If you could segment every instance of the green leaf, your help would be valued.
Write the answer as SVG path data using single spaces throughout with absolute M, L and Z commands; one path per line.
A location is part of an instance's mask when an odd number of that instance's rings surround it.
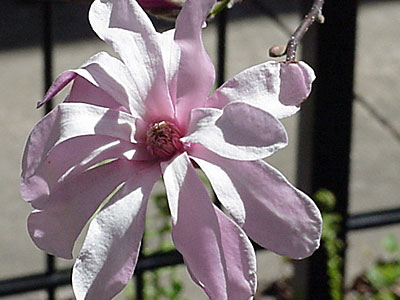
M 214 16 L 221 12 L 224 9 L 229 5 L 230 0 L 221 0 L 223 1 L 218 1 L 214 6 L 210 12 L 210 16 Z
M 382 241 L 383 247 L 384 245 L 385 250 L 392 254 L 399 251 L 399 246 L 396 237 L 391 233 L 386 235 L 385 236 Z
M 394 294 L 389 290 L 385 289 L 381 290 L 380 290 L 373 299 L 376 300 L 396 300 L 396 298 Z
M 373 267 L 366 274 L 372 285 L 378 290 L 384 287 L 389 287 L 394 284 L 400 277 L 400 265 L 396 263 L 388 263 L 384 264 L 380 264 Z
M 314 199 L 322 211 L 322 212 L 326 212 L 331 211 L 333 210 L 336 204 L 336 199 L 334 194 L 330 191 L 326 189 L 319 189 L 314 195 Z

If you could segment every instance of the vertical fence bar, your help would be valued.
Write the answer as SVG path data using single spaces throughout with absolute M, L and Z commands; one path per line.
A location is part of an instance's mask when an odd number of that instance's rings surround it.
M 306 36 L 305 42 L 304 59 L 315 68 L 317 76 L 312 97 L 305 104 L 300 118 L 297 179 L 299 187 L 311 195 L 322 188 L 330 190 L 337 197 L 337 205 L 336 210 L 342 217 L 342 226 L 339 235 L 342 240 L 346 241 L 346 225 L 348 214 L 348 201 L 350 170 L 350 153 L 352 122 L 353 83 L 354 73 L 357 0 L 326 0 L 323 12 L 326 22 L 320 26 L 313 26 L 311 35 Z M 296 263 L 296 280 L 295 287 L 296 299 L 318 300 L 330 298 L 326 264 L 326 254 L 322 246 L 310 259 Z M 311 0 L 304 0 L 308 11 L 312 4 Z M 343 249 L 342 256 L 345 263 L 345 249 Z M 344 267 L 341 272 L 344 276 Z
M 135 276 L 136 290 L 136 300 L 143 300 L 144 298 L 144 282 L 143 273 L 140 271 L 141 272 L 137 272 Z
M 145 289 L 144 282 L 144 272 L 140 271 L 141 270 L 136 269 L 135 274 L 135 279 L 136 287 L 135 285 L 136 295 L 136 300 L 144 300 L 144 287 Z M 143 256 L 144 242 L 144 238 L 142 238 L 142 243 L 140 248 L 139 257 L 139 261 L 141 260 Z
M 45 93 L 50 86 L 52 82 L 52 71 L 53 49 L 52 26 L 52 3 L 45 1 L 42 4 L 42 30 L 43 34 L 42 41 L 42 49 L 44 64 L 44 87 Z M 46 274 L 49 275 L 53 274 L 56 270 L 55 260 L 54 256 L 50 255 L 46 255 Z M 55 300 L 55 288 L 49 287 L 47 288 L 48 300 Z M 48 101 L 45 105 L 45 114 L 51 111 L 52 107 L 52 102 Z
M 53 67 L 53 44 L 52 21 L 52 6 L 51 2 L 43 1 L 42 5 L 43 17 L 42 15 L 43 20 L 42 27 L 43 33 L 42 48 L 44 63 L 44 87 L 45 93 L 51 84 L 53 79 L 53 73 L 52 75 Z M 52 101 L 48 101 L 45 105 L 45 114 L 51 111 L 53 107 Z
M 226 31 L 227 27 L 228 13 L 227 9 L 225 9 L 219 13 L 217 20 L 217 39 L 218 37 L 217 46 L 217 86 L 219 87 L 224 83 L 225 79 L 226 54 Z

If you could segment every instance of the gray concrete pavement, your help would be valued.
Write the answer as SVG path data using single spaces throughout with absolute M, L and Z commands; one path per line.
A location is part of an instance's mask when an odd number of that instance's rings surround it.
M 6 278 L 43 270 L 44 258 L 42 253 L 36 249 L 26 232 L 26 218 L 31 208 L 22 201 L 18 190 L 19 184 L 20 162 L 25 140 L 29 132 L 40 117 L 41 113 L 35 109 L 35 102 L 42 97 L 42 76 L 41 53 L 37 47 L 0 52 L 0 99 L 2 106 L 0 113 L 1 142 L 0 155 L 0 185 L 2 192 L 0 200 L 0 280 Z M 400 1 L 376 1 L 361 5 L 358 24 L 359 30 L 357 43 L 356 92 L 367 101 L 398 130 L 400 130 L 400 54 L 398 50 L 400 46 Z M 351 194 L 350 212 L 356 212 L 400 206 L 400 175 L 400 143 L 360 104 L 356 102 L 354 113 Z M 273 44 L 285 43 L 287 35 L 268 18 L 257 17 L 250 20 L 242 19 L 232 22 L 228 30 L 228 49 L 227 72 L 229 77 L 250 66 L 266 60 L 268 47 Z M 357 232 L 350 234 L 347 271 L 350 279 L 383 253 L 379 240 L 389 232 L 393 232 L 400 239 L 399 225 L 376 230 L 369 230 L 361 233 Z M 55 74 L 59 73 L 66 69 L 77 67 L 91 55 L 106 48 L 102 42 L 92 40 L 57 45 L 55 52 Z M 289 133 L 290 146 L 272 157 L 270 162 L 285 173 L 294 182 L 296 151 L 296 117 L 284 121 Z M 270 253 L 258 254 L 259 284 L 261 286 L 274 279 L 291 273 L 290 267 L 282 263 L 282 259 Z M 187 298 L 192 300 L 205 299 L 204 295 L 188 278 L 186 271 L 183 267 L 180 272 L 184 278 Z M 215 59 L 216 39 L 215 28 L 212 24 L 205 32 L 205 42 L 211 56 Z M 290 13 L 280 17 L 291 28 L 295 27 L 298 18 Z M 44 299 L 43 293 L 36 293 L 29 296 L 11 296 L 4 299 Z M 60 290 L 64 299 L 70 295 L 70 289 Z M 60 260 L 59 266 L 69 266 L 71 262 Z

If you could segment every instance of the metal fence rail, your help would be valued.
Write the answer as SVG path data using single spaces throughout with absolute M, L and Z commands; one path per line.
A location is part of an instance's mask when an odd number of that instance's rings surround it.
M 306 46 L 308 50 L 305 55 L 320 75 L 311 100 L 304 105 L 300 127 L 298 170 L 298 185 L 311 195 L 321 188 L 327 188 L 335 194 L 338 200 L 338 211 L 343 217 L 341 236 L 344 241 L 349 230 L 358 230 L 400 223 L 400 208 L 352 215 L 348 215 L 349 164 L 352 120 L 353 84 L 355 52 L 356 19 L 358 2 L 354 0 L 326 0 L 324 11 L 327 22 L 307 36 Z M 71 270 L 56 270 L 54 257 L 47 255 L 46 272 L 0 281 L 0 297 L 46 289 L 49 300 L 55 299 L 55 288 L 71 284 Z M 298 299 L 318 300 L 329 299 L 329 288 L 326 280 L 325 257 L 322 251 L 317 251 L 315 255 L 301 263 L 296 272 L 300 274 L 298 282 L 302 287 Z M 181 255 L 175 251 L 145 256 L 140 256 L 135 272 L 137 287 L 137 300 L 143 299 L 143 272 L 183 263 Z M 44 80 L 46 91 L 52 81 L 52 0 L 38 2 L 34 5 L 41 5 L 43 13 L 43 38 Z M 217 80 L 220 85 L 224 81 L 226 28 L 228 18 L 227 13 L 222 13 L 218 20 L 218 68 Z M 46 113 L 52 109 L 51 104 L 46 104 Z M 309 8 L 311 0 L 304 0 L 305 6 Z M 330 64 L 334 55 L 336 64 L 334 68 Z M 254 0 L 260 8 L 260 1 Z M 333 52 L 337 47 L 342 50 Z M 321 278 L 314 281 L 310 278 Z M 340 130 L 336 127 L 340 123 Z M 345 6 L 346 10 L 340 9 Z

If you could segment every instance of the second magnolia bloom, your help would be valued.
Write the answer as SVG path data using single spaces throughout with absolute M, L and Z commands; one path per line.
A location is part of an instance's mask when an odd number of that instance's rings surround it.
M 171 19 L 175 19 L 178 15 L 182 7 L 186 0 L 138 0 L 138 3 L 148 12 L 152 14 L 157 16 Z M 241 0 L 231 0 L 226 4 L 223 5 L 229 8 L 231 7 L 236 3 L 243 1 Z M 221 1 L 216 3 L 223 3 Z

